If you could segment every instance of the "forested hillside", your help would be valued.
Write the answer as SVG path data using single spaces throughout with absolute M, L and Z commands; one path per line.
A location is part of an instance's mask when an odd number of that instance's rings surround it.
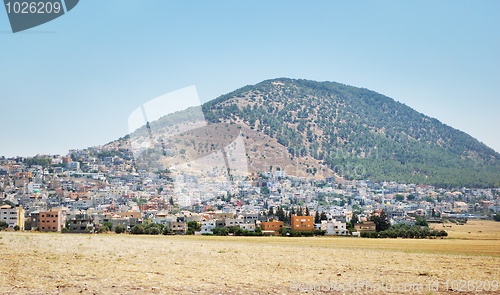
M 404 183 L 429 184 L 441 187 L 500 187 L 500 154 L 467 134 L 455 129 L 376 92 L 332 82 L 317 82 L 305 80 L 283 79 L 265 81 L 253 86 L 247 86 L 202 105 L 205 115 L 210 122 L 235 123 L 244 126 L 243 130 L 251 130 L 276 140 L 277 144 L 287 150 L 291 158 L 312 158 L 322 167 L 348 178 L 361 178 L 379 181 L 394 181 Z M 348 172 L 347 166 L 357 167 L 356 173 Z M 304 170 L 313 175 L 317 172 L 317 168 Z

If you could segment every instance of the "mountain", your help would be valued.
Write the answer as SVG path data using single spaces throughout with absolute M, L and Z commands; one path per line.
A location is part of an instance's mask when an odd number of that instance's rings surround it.
M 244 87 L 206 103 L 202 107 L 206 120 L 211 124 L 224 124 L 223 126 L 237 126 L 245 139 L 246 154 L 251 172 L 284 171 L 289 175 L 323 178 L 336 176 L 348 179 L 369 179 L 375 181 L 393 181 L 401 183 L 430 184 L 439 187 L 500 187 L 500 154 L 467 134 L 444 124 L 388 97 L 369 90 L 332 82 L 320 82 L 279 78 Z M 182 112 L 163 117 L 136 132 L 165 130 L 165 122 L 169 122 L 173 116 L 178 118 L 183 116 Z M 192 148 L 198 151 L 209 152 L 208 142 L 193 144 Z M 195 140 L 202 140 L 197 134 Z M 187 109 L 184 116 L 189 117 Z

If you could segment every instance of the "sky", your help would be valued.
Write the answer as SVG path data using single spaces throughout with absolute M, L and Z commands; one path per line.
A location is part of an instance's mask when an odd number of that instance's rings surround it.
M 105 144 L 128 133 L 128 117 L 137 108 L 153 99 L 170 92 L 194 85 L 202 103 L 244 86 L 279 77 L 332 81 L 369 89 L 388 96 L 444 123 L 467 133 L 500 153 L 500 87 L 500 1 L 230 1 L 82 0 L 72 11 L 50 22 L 23 32 L 12 33 L 5 8 L 0 7 L 0 156 L 33 156 L 37 154 L 66 154 L 68 150 Z

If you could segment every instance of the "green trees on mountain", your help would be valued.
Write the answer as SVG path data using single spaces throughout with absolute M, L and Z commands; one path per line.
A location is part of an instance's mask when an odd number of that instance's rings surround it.
M 463 132 L 446 125 L 388 97 L 366 89 L 354 87 L 332 82 L 317 82 L 305 80 L 282 79 L 268 80 L 252 86 L 247 86 L 208 102 L 201 106 L 208 122 L 223 122 L 242 123 L 251 129 L 275 139 L 281 145 L 294 157 L 310 156 L 336 173 L 348 179 L 370 179 L 376 181 L 393 181 L 405 183 L 428 184 L 446 188 L 471 187 L 500 187 L 500 154 Z M 182 118 L 191 119 L 188 109 L 163 118 L 150 125 L 161 126 L 165 122 Z M 312 169 L 308 169 L 311 174 L 316 172 Z

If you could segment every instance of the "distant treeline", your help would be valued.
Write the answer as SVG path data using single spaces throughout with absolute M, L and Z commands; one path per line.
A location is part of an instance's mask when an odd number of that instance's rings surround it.
M 361 237 L 370 238 L 427 238 L 444 237 L 449 234 L 443 230 L 439 231 L 435 230 L 431 230 L 427 227 L 423 227 L 415 225 L 411 226 L 404 224 L 397 224 L 392 226 L 387 230 L 382 231 L 378 232 L 377 231 L 371 232 L 361 232 L 360 235 Z

